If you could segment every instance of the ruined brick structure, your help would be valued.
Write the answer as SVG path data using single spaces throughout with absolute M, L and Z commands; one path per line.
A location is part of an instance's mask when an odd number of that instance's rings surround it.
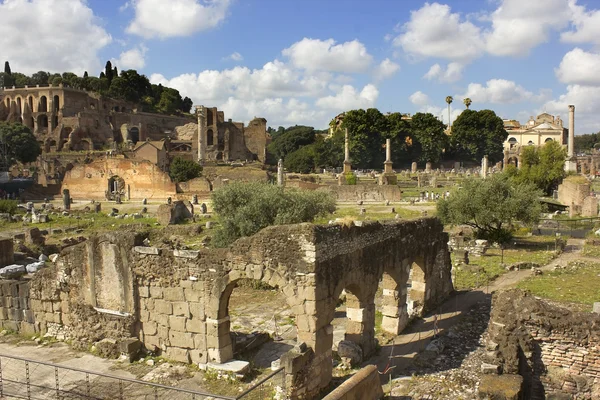
M 283 355 L 281 360 L 293 398 L 316 398 L 320 390 L 328 385 L 332 376 L 333 317 L 342 290 L 347 291 L 347 314 L 346 339 L 357 343 L 367 357 L 375 351 L 375 292 L 383 284 L 383 329 L 394 334 L 400 333 L 411 318 L 437 306 L 453 289 L 450 275 L 451 265 L 442 224 L 435 217 L 401 222 L 364 222 L 358 226 L 302 224 L 270 227 L 253 236 L 240 239 L 228 248 L 193 251 L 143 246 L 144 233 L 128 232 L 104 234 L 63 250 L 55 266 L 41 271 L 29 282 L 8 282 L 1 286 L 4 304 L 2 325 L 16 330 L 42 332 L 50 330 L 75 340 L 96 340 L 107 337 L 119 340 L 133 336 L 139 338 L 147 348 L 160 350 L 168 358 L 184 362 L 221 363 L 232 359 L 234 352 L 230 331 L 229 299 L 239 279 L 250 278 L 275 286 L 284 293 L 295 318 L 299 343 L 306 343 Z
M 523 376 L 523 399 L 544 399 L 547 394 L 560 392 L 580 396 L 575 398 L 589 398 L 590 393 L 600 382 L 600 316 L 588 313 L 576 313 L 547 303 L 521 290 L 512 290 L 496 294 L 493 299 L 492 310 L 489 326 L 489 339 L 497 348 L 494 353 L 495 359 L 491 361 L 499 365 L 502 372 L 506 374 L 518 374 Z
M 567 177 L 558 187 L 558 200 L 563 204 L 569 207 L 570 216 L 580 215 L 584 217 L 594 217 L 598 216 L 598 198 L 591 194 L 590 182 L 581 177 L 575 178 Z M 577 179 L 583 179 L 583 182 Z
M 215 107 L 210 108 L 197 105 L 196 110 L 198 120 L 197 131 L 191 144 L 193 154 L 197 154 L 197 160 L 202 161 L 256 160 L 265 161 L 266 148 L 269 142 L 270 138 L 267 132 L 266 119 L 262 118 L 253 118 L 246 127 L 242 122 L 233 122 L 230 118 L 225 122 L 224 113 Z

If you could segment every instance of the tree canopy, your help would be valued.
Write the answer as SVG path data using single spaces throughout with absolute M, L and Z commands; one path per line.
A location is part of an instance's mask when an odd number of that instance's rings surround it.
M 464 224 L 473 227 L 478 238 L 485 239 L 502 244 L 507 242 L 511 239 L 516 227 L 516 223 L 531 224 L 538 222 L 542 209 L 539 197 L 543 194 L 533 184 L 525 182 L 520 183 L 513 180 L 506 174 L 494 174 L 486 179 L 467 179 L 462 183 L 462 187 L 454 191 L 449 198 L 438 201 L 437 206 L 437 214 L 444 224 Z
M 514 168 L 509 169 L 509 173 L 518 182 L 526 182 L 531 183 L 548 195 L 551 195 L 554 189 L 556 189 L 566 174 L 565 169 L 566 150 L 557 141 L 549 141 L 540 147 L 534 146 L 530 146 L 522 147 L 521 154 L 521 169 Z
M 12 165 L 17 162 L 26 163 L 35 161 L 41 153 L 41 148 L 35 137 L 29 128 L 19 123 L 9 123 L 0 121 L 0 146 L 5 145 L 8 159 L 6 161 L 8 165 Z
M 222 226 L 215 234 L 213 242 L 216 247 L 224 247 L 232 243 L 240 237 L 253 235 L 263 228 L 272 225 L 288 224 L 312 221 L 318 216 L 333 212 L 335 208 L 335 201 L 329 193 L 318 191 L 304 191 L 292 189 L 284 189 L 280 187 L 263 183 L 253 182 L 249 183 L 235 182 L 213 192 L 212 197 L 212 204 Z
M 169 174 L 173 181 L 178 182 L 185 182 L 200 176 L 202 169 L 202 167 L 196 162 L 179 157 L 175 157 L 170 164 L 169 169 Z
M 600 145 L 600 132 L 597 133 L 578 135 L 575 136 L 575 144 L 574 149 L 576 153 L 588 153 L 592 151 L 592 149 L 597 149 Z
M 476 111 L 468 109 L 461 113 L 452 125 L 451 140 L 451 147 L 454 155 L 461 159 L 466 159 L 478 162 L 487 154 L 491 163 L 495 163 L 503 159 L 503 143 L 509 135 L 504 128 L 503 121 L 491 110 L 484 110 Z

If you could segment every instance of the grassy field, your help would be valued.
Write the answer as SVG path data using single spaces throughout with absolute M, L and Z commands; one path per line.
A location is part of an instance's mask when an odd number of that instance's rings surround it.
M 537 296 L 554 301 L 568 303 L 574 303 L 581 310 L 591 311 L 593 303 L 599 300 L 600 296 L 600 263 L 587 263 L 577 262 L 576 264 L 572 264 L 566 269 L 549 272 L 541 276 L 531 277 L 519 283 L 518 287 L 528 291 Z
M 470 264 L 467 266 L 462 266 L 456 271 L 455 286 L 458 289 L 469 289 L 484 286 L 489 282 L 504 274 L 506 270 L 502 263 L 509 265 L 519 262 L 530 262 L 542 265 L 546 264 L 555 257 L 554 249 L 555 237 L 551 236 L 532 236 L 530 237 L 515 237 L 510 244 L 509 248 L 505 249 L 502 258 L 502 250 L 498 248 L 489 248 L 485 255 L 478 257 L 469 256 Z
M 384 206 L 374 205 L 365 205 L 361 206 L 351 205 L 340 205 L 336 210 L 335 214 L 329 215 L 316 219 L 314 222 L 318 224 L 328 223 L 329 220 L 333 220 L 337 218 L 341 218 L 351 220 L 387 220 L 394 219 L 396 214 L 399 214 L 402 219 L 415 218 L 421 216 L 421 212 L 409 209 L 403 208 L 397 205 Z M 365 208 L 366 212 L 364 215 L 360 215 L 360 208 Z M 391 212 L 391 207 L 395 207 L 396 213 Z

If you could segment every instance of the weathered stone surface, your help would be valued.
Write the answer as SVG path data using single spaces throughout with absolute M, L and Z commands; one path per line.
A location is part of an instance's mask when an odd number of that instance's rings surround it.
M 139 246 L 134 246 L 134 251 L 140 254 L 145 254 L 156 255 L 160 254 L 160 249 L 159 249 L 155 247 Z
M 170 225 L 179 223 L 184 221 L 184 220 L 193 218 L 193 214 L 186 206 L 183 201 L 176 201 L 170 204 L 164 204 L 160 205 L 157 211 L 157 219 L 160 225 Z
M 503 374 L 505 375 L 484 375 L 481 379 L 479 389 L 479 398 L 482 399 L 507 400 L 519 400 L 521 397 L 521 387 L 523 383 L 523 377 L 519 375 Z
M 17 278 L 21 276 L 27 272 L 25 266 L 21 265 L 17 265 L 13 264 L 2 268 L 0 270 L 0 278 L 7 279 L 12 279 Z
M 198 258 L 198 256 L 200 252 L 197 250 L 186 250 L 177 249 L 173 250 L 173 255 L 176 257 L 192 259 Z
M 348 359 L 352 366 L 358 365 L 362 362 L 363 358 L 362 350 L 360 346 L 353 342 L 345 340 L 341 340 L 338 345 L 338 355 L 343 359 Z

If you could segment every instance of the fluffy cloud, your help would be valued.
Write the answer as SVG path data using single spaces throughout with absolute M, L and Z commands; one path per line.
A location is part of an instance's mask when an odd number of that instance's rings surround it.
M 98 23 L 97 18 L 84 0 L 6 0 L 0 3 L 0 49 L 5 60 L 9 60 L 13 71 L 29 74 L 42 70 L 57 72 L 71 71 L 80 74 L 86 70 L 93 74 L 102 67 L 98 57 L 98 52 L 111 42 L 112 38 Z
M 561 39 L 563 42 L 574 43 L 592 43 L 600 46 L 600 10 L 595 10 L 587 11 L 586 7 L 582 6 L 577 6 L 575 2 L 570 2 L 569 5 L 571 7 L 572 15 L 572 24 L 575 29 L 561 33 Z
M 482 53 L 484 46 L 482 41 L 480 28 L 468 21 L 462 20 L 459 14 L 451 12 L 450 6 L 436 3 L 430 4 L 426 2 L 423 7 L 415 11 L 411 11 L 411 20 L 402 26 L 402 33 L 393 40 L 394 45 L 403 49 L 408 54 L 418 58 L 427 57 L 437 57 L 452 60 L 468 61 L 478 57 Z
M 587 52 L 579 48 L 576 48 L 565 54 L 559 66 L 555 71 L 557 77 L 561 82 L 569 84 L 596 85 L 600 85 L 600 54 L 596 53 Z
M 551 31 L 562 29 L 567 25 L 571 12 L 568 2 L 564 0 L 503 0 L 501 5 L 491 14 L 492 29 L 484 34 L 488 53 L 499 56 L 520 56 L 527 55 L 531 49 L 544 42 L 548 41 Z
M 434 105 L 430 105 L 432 104 L 423 106 L 419 110 L 419 112 L 430 113 L 442 120 L 446 124 L 448 124 L 448 109 L 447 104 L 443 106 Z M 462 113 L 463 109 L 459 108 L 451 107 L 450 112 L 451 121 L 454 122 L 458 116 Z
M 359 93 L 352 85 L 344 85 L 340 91 L 334 95 L 320 98 L 316 101 L 316 105 L 325 109 L 341 111 L 359 108 L 368 108 L 374 106 L 379 94 L 378 88 L 371 84 L 367 84 Z
M 420 106 L 425 106 L 429 104 L 430 102 L 429 96 L 420 91 L 417 91 L 412 94 L 409 98 L 410 101 L 414 104 Z
M 394 74 L 400 70 L 400 66 L 396 63 L 392 61 L 388 58 L 386 58 L 376 67 L 374 71 L 374 75 L 375 79 L 379 81 L 382 80 L 387 79 L 394 75 Z
M 230 0 L 212 0 L 208 2 L 197 0 L 132 0 L 131 5 L 134 9 L 135 15 L 133 20 L 126 29 L 126 32 L 148 38 L 158 37 L 163 38 L 186 36 L 213 28 L 225 19 L 231 2 Z
M 289 58 L 293 66 L 311 71 L 318 70 L 334 72 L 353 73 L 366 72 L 370 66 L 372 61 L 372 57 L 367 51 L 366 46 L 357 40 L 338 44 L 332 39 L 324 40 L 305 38 L 300 41 L 287 48 L 282 51 L 283 55 Z
M 238 62 L 243 60 L 243 56 L 238 52 L 234 52 L 225 58 L 226 59 Z
M 597 87 L 578 85 L 568 85 L 566 93 L 563 94 L 557 99 L 546 102 L 539 111 L 545 111 L 551 114 L 561 115 L 566 124 L 568 116 L 568 105 L 575 105 L 575 134 L 594 133 L 598 131 L 598 120 L 597 111 L 600 107 L 600 92 Z
M 501 79 L 492 79 L 487 81 L 485 86 L 478 83 L 470 83 L 465 94 L 457 97 L 462 98 L 469 97 L 475 103 L 488 103 L 505 104 L 516 103 L 526 101 L 543 101 L 548 94 L 545 90 L 537 95 L 525 89 L 521 86 L 512 81 Z
M 144 45 L 140 45 L 140 46 L 130 49 L 121 53 L 118 59 L 111 59 L 111 63 L 116 66 L 121 70 L 132 69 L 141 69 L 145 67 L 145 56 L 148 49 Z
M 465 66 L 457 62 L 450 62 L 445 69 L 439 64 L 434 64 L 423 77 L 428 80 L 436 80 L 440 82 L 449 83 L 456 82 L 462 78 L 462 72 Z

